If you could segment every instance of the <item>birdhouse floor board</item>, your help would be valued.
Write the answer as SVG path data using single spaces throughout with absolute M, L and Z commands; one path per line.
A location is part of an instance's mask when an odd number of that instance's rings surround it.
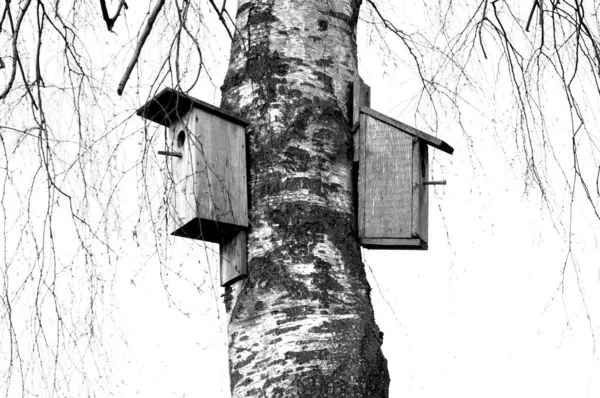
M 364 247 L 368 249 L 402 250 L 428 250 L 428 243 L 419 238 L 402 239 L 390 238 L 360 238 L 360 244 Z
M 222 243 L 222 240 L 235 235 L 242 229 L 239 226 L 227 223 L 219 222 L 218 223 L 213 220 L 209 220 L 200 218 L 195 218 L 172 233 L 172 235 L 182 237 L 193 239 L 202 240 L 215 243 Z

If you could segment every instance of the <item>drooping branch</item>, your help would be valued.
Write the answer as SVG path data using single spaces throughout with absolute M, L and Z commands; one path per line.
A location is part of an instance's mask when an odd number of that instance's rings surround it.
M 159 0 L 152 11 L 141 35 L 133 55 L 132 59 L 131 59 L 119 84 L 117 92 L 119 96 L 122 95 L 125 86 L 130 76 L 130 75 L 138 60 L 143 47 L 152 29 L 152 27 L 165 2 L 164 0 Z
M 11 89 L 14 83 L 16 77 L 17 65 L 18 64 L 22 73 L 23 71 L 19 55 L 18 40 L 22 22 L 32 1 L 28 0 L 20 10 L 20 13 L 18 14 L 16 24 L 14 22 L 8 5 L 6 6 L 5 11 L 8 16 L 12 33 L 12 49 L 13 53 L 11 74 L 8 82 L 4 90 L 0 95 L 0 100 L 4 99 Z M 24 82 L 26 83 L 25 77 Z
M 233 40 L 233 36 L 227 25 L 223 15 L 224 11 L 226 13 L 227 11 L 225 10 L 226 0 L 224 0 L 222 7 L 220 11 L 216 5 L 213 0 L 209 0 L 215 11 L 219 17 L 220 20 L 222 24 L 225 28 L 231 40 Z
M 112 17 L 109 16 L 106 4 L 106 0 L 100 0 L 101 9 L 102 13 L 103 20 L 105 21 L 108 31 L 112 32 L 112 29 L 116 21 L 120 15 L 122 8 L 128 9 L 128 6 L 125 0 L 121 0 L 117 9 L 114 16 Z

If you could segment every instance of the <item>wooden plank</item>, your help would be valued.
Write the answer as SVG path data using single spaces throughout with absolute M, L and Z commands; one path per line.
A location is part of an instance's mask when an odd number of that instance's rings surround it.
M 354 80 L 352 86 L 352 109 L 351 122 L 353 127 L 360 122 L 360 107 L 365 105 L 361 103 L 361 84 L 364 83 L 361 78 L 357 75 Z
M 421 157 L 421 180 L 420 189 L 419 224 L 420 238 L 426 242 L 428 242 L 428 203 L 429 187 L 423 183 L 429 180 L 428 146 L 424 144 L 420 145 Z
M 428 250 L 428 243 L 419 238 L 361 238 L 359 243 L 364 247 L 370 249 L 400 250 Z
M 423 183 L 421 169 L 421 145 L 428 146 L 415 136 L 413 139 L 412 180 L 412 210 L 411 233 L 412 237 L 417 238 L 421 236 L 420 209 Z
M 447 153 L 452 154 L 454 150 L 450 145 L 438 138 L 421 131 L 374 110 L 366 106 L 361 106 L 360 111 L 369 115 L 372 117 L 377 119 L 382 122 L 390 125 L 402 131 L 418 138 L 422 139 L 430 145 Z
M 363 237 L 370 238 L 386 237 L 405 238 L 411 238 L 412 202 L 412 136 L 400 132 L 394 127 L 368 115 L 365 115 L 365 130 L 364 150 L 366 161 L 364 167 L 364 179 L 365 185 L 362 194 L 364 198 L 364 232 Z
M 358 225 L 359 237 L 365 237 L 365 224 L 366 202 L 368 195 L 366 180 L 367 163 L 366 158 L 366 148 L 365 139 L 368 132 L 367 116 L 363 113 L 360 117 L 360 122 L 363 127 L 355 134 L 358 138 L 359 141 L 358 150 L 354 150 L 359 153 L 358 172 L 358 181 L 357 185 L 358 193 L 358 206 L 357 210 L 358 214 Z
M 198 109 L 194 112 L 198 118 L 196 124 L 196 146 L 197 152 L 196 165 L 199 175 L 196 187 L 196 198 L 198 202 L 198 217 L 206 219 L 247 227 L 248 223 L 247 208 L 247 197 L 245 149 L 245 129 L 216 115 Z
M 356 76 L 352 86 L 353 87 L 352 96 L 352 115 L 351 119 L 354 136 L 354 151 L 353 162 L 359 162 L 360 124 L 360 108 L 363 106 L 370 106 L 370 95 L 371 97 L 370 87 L 358 76 Z
M 360 131 L 360 127 L 353 135 L 353 143 L 354 147 L 353 152 L 353 162 L 359 162 L 360 160 L 360 137 L 361 135 Z
M 197 208 L 195 193 L 195 174 L 193 170 L 193 165 L 195 162 L 196 152 L 193 146 L 191 137 L 194 137 L 188 127 L 191 127 L 193 132 L 193 120 L 190 113 L 170 129 L 168 135 L 168 148 L 182 153 L 182 158 L 170 157 L 170 164 L 171 175 L 166 178 L 172 178 L 173 186 L 170 196 L 171 206 L 169 210 L 170 212 L 171 225 L 172 231 L 176 231 L 191 221 L 196 217 Z M 178 138 L 181 133 L 184 138 L 182 147 L 178 145 Z
M 220 276 L 221 286 L 226 286 L 247 275 L 247 232 L 241 229 L 239 232 L 230 238 L 225 240 L 220 246 Z
M 429 167 L 428 162 L 428 145 L 421 140 L 415 138 L 413 145 L 413 184 L 412 188 L 413 196 L 412 225 L 412 236 L 420 238 L 428 243 L 428 186 L 424 184 L 428 179 L 428 171 Z
M 371 94 L 371 90 L 370 86 L 365 83 L 361 77 L 357 75 L 354 80 L 352 86 L 352 124 L 353 126 L 360 122 L 360 115 L 361 107 L 365 106 L 368 107 L 370 106 Z

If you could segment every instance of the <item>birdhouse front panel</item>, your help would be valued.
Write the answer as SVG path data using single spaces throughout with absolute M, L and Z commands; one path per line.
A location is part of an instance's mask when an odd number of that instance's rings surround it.
M 425 249 L 427 245 L 426 227 L 427 221 L 427 207 L 426 188 L 422 183 L 426 181 L 427 159 L 427 146 L 418 139 L 400 130 L 396 127 L 363 111 L 360 117 L 359 141 L 358 214 L 359 239 L 362 245 L 368 248 L 413 249 Z
M 364 235 L 371 237 L 411 237 L 412 199 L 412 193 L 409 188 L 412 184 L 412 158 L 413 146 L 412 137 L 398 133 L 396 129 L 363 113 L 361 124 L 365 130 L 363 136 L 364 141 L 362 146 L 366 152 L 361 169 L 363 177 L 364 191 L 368 193 L 365 198 L 362 211 Z

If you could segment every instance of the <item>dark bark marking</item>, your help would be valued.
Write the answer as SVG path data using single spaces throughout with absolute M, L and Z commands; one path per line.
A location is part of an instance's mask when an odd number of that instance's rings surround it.
M 297 364 L 303 364 L 308 363 L 315 359 L 319 359 L 324 360 L 330 355 L 330 351 L 326 349 L 318 349 L 320 350 L 302 351 L 289 351 L 285 353 L 285 358 L 293 361 Z
M 330 94 L 334 94 L 333 80 L 332 77 L 325 73 L 320 71 L 313 71 L 312 73 L 321 81 L 323 82 L 325 92 L 329 93 Z
M 248 2 L 242 5 L 238 8 L 236 17 L 248 9 L 252 7 L 253 7 L 254 4 L 252 2 Z
M 328 67 L 332 67 L 336 63 L 329 57 L 325 58 L 323 58 L 321 59 L 316 61 L 316 64 L 317 66 L 326 68 Z
M 247 22 L 248 26 L 252 26 L 264 24 L 270 24 L 279 20 L 275 17 L 269 7 L 265 9 L 255 12 L 252 9 L 250 10 Z
M 332 265 L 318 258 L 315 258 L 315 267 L 317 272 L 312 275 L 313 283 L 315 285 L 319 292 L 314 298 L 322 302 L 324 308 L 329 308 L 331 302 L 339 303 L 341 301 L 336 297 L 335 292 L 339 292 L 343 291 L 343 286 L 337 282 L 335 278 L 332 277 L 329 271 Z
M 299 326 L 292 326 L 290 327 L 277 329 L 267 334 L 270 335 L 274 335 L 279 336 L 279 335 L 287 333 L 291 331 L 297 330 L 301 328 L 301 325 L 297 325 Z
M 329 10 L 328 11 L 324 13 L 326 15 L 334 19 L 337 19 L 341 21 L 345 24 L 350 24 L 350 22 L 352 18 L 346 14 Z

